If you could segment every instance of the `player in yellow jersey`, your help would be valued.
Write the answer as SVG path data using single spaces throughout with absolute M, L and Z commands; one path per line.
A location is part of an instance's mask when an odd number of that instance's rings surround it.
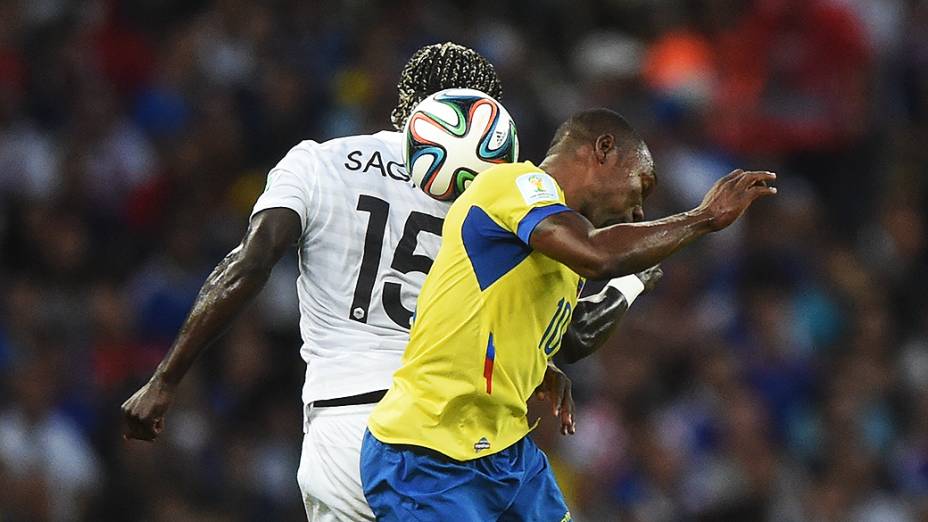
M 604 108 L 577 113 L 559 128 L 546 158 L 538 167 L 529 162 L 496 166 L 480 174 L 451 208 L 444 222 L 442 246 L 419 296 L 417 315 L 400 369 L 394 374 L 392 387 L 371 414 L 362 449 L 361 472 L 365 495 L 378 520 L 461 520 L 570 520 L 570 516 L 544 455 L 527 436 L 526 402 L 542 380 L 550 358 L 557 352 L 585 278 L 603 279 L 636 272 L 654 265 L 698 237 L 732 224 L 755 199 L 777 192 L 765 183 L 775 179 L 774 173 L 734 171 L 717 182 L 697 209 L 653 222 L 632 223 L 643 218 L 642 203 L 657 182 L 648 147 L 619 115 Z

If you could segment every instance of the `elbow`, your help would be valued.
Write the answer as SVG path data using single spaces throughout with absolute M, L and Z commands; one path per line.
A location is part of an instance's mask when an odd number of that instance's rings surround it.
M 651 266 L 644 266 L 632 256 L 624 253 L 603 253 L 603 254 L 591 257 L 576 273 L 587 279 L 598 280 L 605 280 L 628 275 L 634 274 Z
M 561 348 L 558 353 L 564 362 L 570 364 L 574 363 L 586 357 L 591 353 L 590 348 L 594 344 L 594 339 L 586 332 L 580 331 L 580 328 L 572 326 L 562 339 Z
M 604 280 L 623 275 L 634 272 L 623 272 L 623 265 L 626 264 L 623 256 L 616 256 L 600 255 L 590 259 L 580 267 L 577 273 L 584 278 L 594 280 Z
M 579 347 L 569 341 L 565 338 L 561 348 L 558 353 L 559 357 L 567 364 L 572 364 L 583 358 L 583 356 L 580 352 Z
M 593 255 L 574 268 L 576 273 L 585 279 L 596 280 L 609 279 L 612 267 L 612 263 L 608 256 L 604 255 Z
M 582 357 L 575 353 L 571 350 L 562 350 L 559 354 L 563 362 L 567 364 L 572 364 L 578 362 Z

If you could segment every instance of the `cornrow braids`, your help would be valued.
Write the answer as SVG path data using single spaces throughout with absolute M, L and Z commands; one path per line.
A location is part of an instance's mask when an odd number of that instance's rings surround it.
M 396 130 L 401 131 L 413 108 L 424 99 L 435 92 L 450 88 L 470 88 L 479 90 L 499 100 L 502 94 L 500 81 L 492 64 L 481 55 L 472 49 L 449 42 L 422 47 L 412 56 L 402 70 L 398 84 L 398 102 L 391 114 L 391 120 Z

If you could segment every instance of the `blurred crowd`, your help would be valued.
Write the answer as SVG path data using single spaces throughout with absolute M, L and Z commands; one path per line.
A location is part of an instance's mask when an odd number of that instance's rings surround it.
M 540 160 L 556 125 L 575 109 L 604 105 L 622 112 L 652 145 L 660 182 L 645 211 L 652 218 L 694 207 L 714 180 L 737 166 L 778 171 L 780 195 L 754 208 L 744 223 L 673 257 L 657 290 L 639 299 L 609 345 L 588 360 L 567 367 L 578 401 L 578 434 L 564 439 L 547 416 L 533 435 L 548 451 L 576 521 L 928 521 L 928 222 L 928 2 L 921 0 L 780 0 L 398 1 L 10 0 L 0 2 L 0 521 L 232 521 L 301 520 L 304 516 L 295 478 L 301 441 L 299 391 L 304 369 L 299 356 L 294 255 L 281 262 L 258 303 L 195 365 L 169 418 L 164 438 L 153 444 L 123 442 L 118 407 L 149 375 L 167 349 L 209 270 L 239 241 L 267 171 L 294 143 L 386 129 L 401 65 L 420 45 L 449 40 L 475 47 L 496 65 L 503 82 L 504 102 L 519 126 L 524 159 Z

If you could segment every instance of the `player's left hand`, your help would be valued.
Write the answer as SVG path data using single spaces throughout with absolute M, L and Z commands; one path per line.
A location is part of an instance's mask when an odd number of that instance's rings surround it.
M 535 391 L 536 398 L 543 401 L 550 401 L 552 408 L 552 414 L 560 419 L 561 426 L 560 431 L 562 435 L 574 434 L 576 430 L 574 417 L 575 405 L 572 395 L 571 388 L 572 384 L 569 378 L 549 360 L 542 384 Z
M 636 274 L 637 277 L 641 280 L 645 287 L 642 293 L 647 294 L 655 288 L 657 284 L 663 277 L 663 273 L 660 265 L 656 265 Z

